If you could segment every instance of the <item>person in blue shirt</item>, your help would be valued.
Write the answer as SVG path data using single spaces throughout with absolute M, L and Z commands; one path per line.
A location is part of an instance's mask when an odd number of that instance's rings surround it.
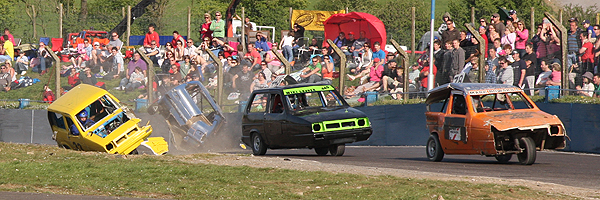
M 385 60 L 386 59 L 386 55 L 384 51 L 381 48 L 381 46 L 379 42 L 375 42 L 373 45 L 373 52 L 372 57 L 373 59 L 378 58 L 381 60 Z
M 95 123 L 94 121 L 88 118 L 88 112 L 85 110 L 82 111 L 76 115 L 76 116 L 81 123 L 85 128 L 89 127 Z M 70 127 L 71 134 L 74 135 L 80 135 L 80 133 L 75 124 L 74 122 Z
M 270 50 L 266 36 L 264 35 L 260 32 L 258 32 L 256 36 L 256 40 L 257 39 L 255 43 L 256 48 L 261 54 L 261 56 L 265 54 L 266 52 L 270 51 Z

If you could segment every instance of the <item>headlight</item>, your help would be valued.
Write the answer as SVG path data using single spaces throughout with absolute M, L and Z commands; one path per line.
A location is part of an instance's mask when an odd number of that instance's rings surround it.
M 313 132 L 317 132 L 321 131 L 321 124 L 317 123 L 314 123 L 312 129 L 313 127 Z
M 362 119 L 359 119 L 357 123 L 359 127 L 360 126 L 364 126 L 366 123 L 364 118 L 360 118 Z

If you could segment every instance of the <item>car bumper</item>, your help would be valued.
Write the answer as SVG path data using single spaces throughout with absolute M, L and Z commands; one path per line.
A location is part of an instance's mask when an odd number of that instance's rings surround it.
M 372 132 L 371 126 L 366 128 L 362 128 L 347 130 L 333 131 L 329 132 L 315 133 L 314 136 L 314 142 L 315 146 L 328 146 L 334 144 L 340 144 L 349 143 L 367 140 L 371 136 Z

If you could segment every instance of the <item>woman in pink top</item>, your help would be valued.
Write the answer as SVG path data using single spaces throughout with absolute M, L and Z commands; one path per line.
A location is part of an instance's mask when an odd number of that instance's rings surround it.
M 513 26 L 507 26 L 505 30 L 505 35 L 501 37 L 501 43 L 503 46 L 507 44 L 511 45 L 512 49 L 514 49 L 516 38 L 515 30 Z
M 517 21 L 517 27 L 515 32 L 516 34 L 515 48 L 518 53 L 522 56 L 526 54 L 525 49 L 526 43 L 528 39 L 529 35 L 528 29 L 526 29 L 523 23 L 524 22 L 519 21 L 518 23 Z

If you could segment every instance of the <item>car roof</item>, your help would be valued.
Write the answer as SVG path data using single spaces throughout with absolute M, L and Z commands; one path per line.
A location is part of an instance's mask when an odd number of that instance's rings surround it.
M 297 84 L 281 86 L 277 86 L 272 88 L 267 88 L 253 91 L 256 93 L 259 92 L 275 91 L 279 91 L 287 89 L 297 88 L 311 86 L 321 86 L 330 85 L 328 84 L 323 84 L 325 83 L 320 84 L 316 83 L 300 83 L 302 84 Z
M 441 86 L 435 88 L 429 91 L 429 95 L 425 103 L 428 104 L 447 98 L 450 92 L 454 90 L 462 91 L 465 94 L 486 94 L 508 92 L 519 92 L 522 90 L 515 86 L 502 84 L 482 83 L 448 83 Z
M 86 84 L 79 84 L 73 88 L 68 92 L 64 95 L 59 98 L 51 104 L 48 108 L 49 111 L 56 111 L 70 114 L 75 115 L 89 105 L 94 101 L 107 94 L 114 100 L 118 102 L 118 100 L 111 95 L 105 90 L 98 87 Z

